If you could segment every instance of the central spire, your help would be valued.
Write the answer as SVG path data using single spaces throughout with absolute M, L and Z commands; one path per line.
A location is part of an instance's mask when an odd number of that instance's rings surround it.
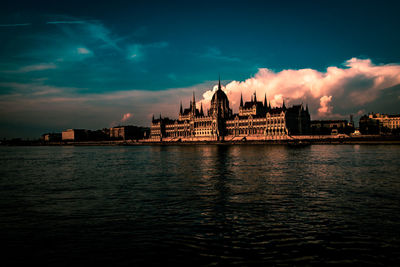
M 219 90 L 223 90 L 221 88 L 220 75 L 219 76 L 218 89 Z
M 192 107 L 192 112 L 194 116 L 196 113 L 196 104 L 195 97 L 195 93 L 193 90 L 193 94 Z
M 203 107 L 202 108 L 202 103 L 201 101 L 201 106 L 200 115 L 203 116 L 204 116 Z

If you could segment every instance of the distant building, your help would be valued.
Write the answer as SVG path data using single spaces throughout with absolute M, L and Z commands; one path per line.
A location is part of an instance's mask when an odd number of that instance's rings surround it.
M 353 116 L 351 113 L 350 118 L 350 120 L 348 125 L 351 127 L 355 127 L 354 120 L 353 121 Z
M 264 102 L 258 101 L 255 93 L 248 102 L 244 103 L 242 96 L 240 102 L 239 113 L 233 114 L 227 95 L 222 91 L 220 82 L 219 80 L 218 89 L 213 96 L 206 116 L 204 113 L 202 104 L 199 111 L 196 107 L 196 103 L 194 93 L 189 108 L 183 110 L 181 102 L 178 120 L 174 120 L 160 117 L 159 119 L 152 119 L 152 124 L 150 132 L 150 140 L 157 141 L 169 141 L 190 140 L 194 141 L 221 140 L 230 140 L 248 138 L 255 140 L 275 139 L 286 138 L 290 135 L 308 134 L 310 131 L 310 115 L 308 110 L 308 106 L 298 105 L 288 108 L 284 104 L 280 107 L 270 108 L 265 95 Z
M 391 132 L 398 132 L 400 128 L 400 115 L 392 115 L 376 113 L 370 113 L 372 114 L 365 115 L 360 118 L 359 124 L 360 132 L 364 134 L 377 134 Z
M 81 129 L 67 129 L 69 130 L 62 131 L 62 140 L 65 141 L 84 141 L 88 139 L 88 135 L 87 130 Z
M 112 140 L 136 140 L 143 139 L 147 134 L 148 136 L 148 128 L 133 126 L 119 126 L 115 127 L 109 128 L 109 138 Z
M 60 140 L 67 141 L 73 141 L 77 142 L 82 141 L 95 141 L 118 140 L 138 140 L 143 138 L 149 135 L 149 128 L 134 126 L 116 126 L 118 127 L 106 128 L 101 130 L 97 130 L 91 131 L 93 130 L 77 129 L 70 129 L 63 131 L 60 135 Z
M 341 133 L 346 134 L 352 133 L 354 130 L 354 126 L 350 123 L 347 122 L 347 120 L 314 120 L 312 121 L 311 122 L 311 133 L 315 135 L 325 135 Z
M 42 135 L 41 139 L 46 142 L 54 142 L 61 141 L 62 139 L 62 134 L 60 133 L 47 133 Z
M 109 138 L 108 132 L 103 129 L 104 130 L 97 130 L 93 131 L 89 130 L 86 131 L 87 135 L 87 137 L 86 137 L 88 141 L 101 141 L 108 140 Z

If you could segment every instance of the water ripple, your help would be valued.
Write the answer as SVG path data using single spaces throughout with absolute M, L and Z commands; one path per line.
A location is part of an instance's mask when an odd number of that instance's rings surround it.
M 398 175 L 400 168 L 400 146 L 312 146 L 294 149 L 286 146 L 211 146 L 76 147 L 0 147 L 0 235 L 5 246 L 3 262 L 9 265 L 32 263 L 62 266 L 96 264 L 123 265 L 175 264 L 216 265 L 316 265 L 326 264 L 377 265 L 396 265 L 400 260 L 400 182 Z

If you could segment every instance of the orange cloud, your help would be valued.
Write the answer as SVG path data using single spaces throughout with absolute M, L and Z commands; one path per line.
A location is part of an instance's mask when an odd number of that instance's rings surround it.
M 343 67 L 328 67 L 324 73 L 313 69 L 303 69 L 295 70 L 289 69 L 276 72 L 266 68 L 259 69 L 255 76 L 244 81 L 233 81 L 227 84 L 223 89 L 228 96 L 232 106 L 236 109 L 240 101 L 241 92 L 245 101 L 250 99 L 251 96 L 255 91 L 259 100 L 263 100 L 265 93 L 272 106 L 281 105 L 283 98 L 287 104 L 294 104 L 302 102 L 310 104 L 318 117 L 329 116 L 332 112 L 336 105 L 348 101 L 348 105 L 361 106 L 373 101 L 378 97 L 381 90 L 400 84 L 400 65 L 396 64 L 376 65 L 372 63 L 370 59 L 361 59 L 353 58 L 346 61 Z M 206 91 L 203 95 L 203 106 L 208 106 L 216 87 L 212 90 Z
M 124 114 L 121 120 L 121 122 L 125 122 L 131 118 L 132 116 L 133 118 L 133 114 L 131 113 L 128 113 Z
M 324 96 L 320 98 L 320 108 L 318 110 L 319 113 L 322 114 L 330 114 L 332 110 L 332 107 L 328 104 L 331 102 L 332 98 L 332 96 Z

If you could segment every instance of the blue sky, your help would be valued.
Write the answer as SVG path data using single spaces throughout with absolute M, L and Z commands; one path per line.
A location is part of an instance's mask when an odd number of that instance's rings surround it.
M 202 95 L 213 88 L 219 73 L 235 103 L 235 90 L 246 90 L 245 95 L 255 90 L 260 94 L 266 93 L 278 104 L 282 97 L 294 102 L 308 102 L 314 109 L 314 117 L 343 117 L 369 111 L 393 113 L 399 112 L 398 67 L 400 60 L 398 29 L 400 25 L 398 13 L 400 5 L 395 1 L 262 1 L 134 1 L 3 1 L 0 13 L 0 83 L 1 104 L 0 111 L 0 137 L 36 137 L 45 132 L 74 128 L 96 129 L 125 123 L 149 126 L 152 113 L 175 116 L 181 99 L 186 105 L 193 91 L 206 105 L 207 97 Z M 311 69 L 317 73 L 314 83 L 328 74 L 327 68 L 332 66 L 349 71 L 336 79 L 347 79 L 345 83 L 337 83 L 335 88 L 323 89 L 324 94 L 306 92 L 300 96 L 295 92 L 308 89 L 296 88 L 279 93 L 277 88 L 270 88 L 268 92 L 258 88 L 243 88 L 246 80 L 262 76 L 271 79 L 293 79 L 281 71 Z M 358 101 L 359 105 L 354 105 L 345 98 L 358 96 L 357 92 L 369 92 L 375 97 Z M 357 72 L 366 60 L 370 60 L 370 68 L 362 73 Z M 322 113 L 324 103 L 330 96 L 328 112 Z M 259 70 L 268 69 L 276 76 L 267 76 Z M 377 77 L 375 66 L 386 66 Z M 338 84 L 349 93 L 339 93 Z M 128 112 L 129 121 L 121 121 Z M 235 80 L 243 85 L 234 87 Z M 348 63 L 353 58 L 357 59 L 356 63 Z

